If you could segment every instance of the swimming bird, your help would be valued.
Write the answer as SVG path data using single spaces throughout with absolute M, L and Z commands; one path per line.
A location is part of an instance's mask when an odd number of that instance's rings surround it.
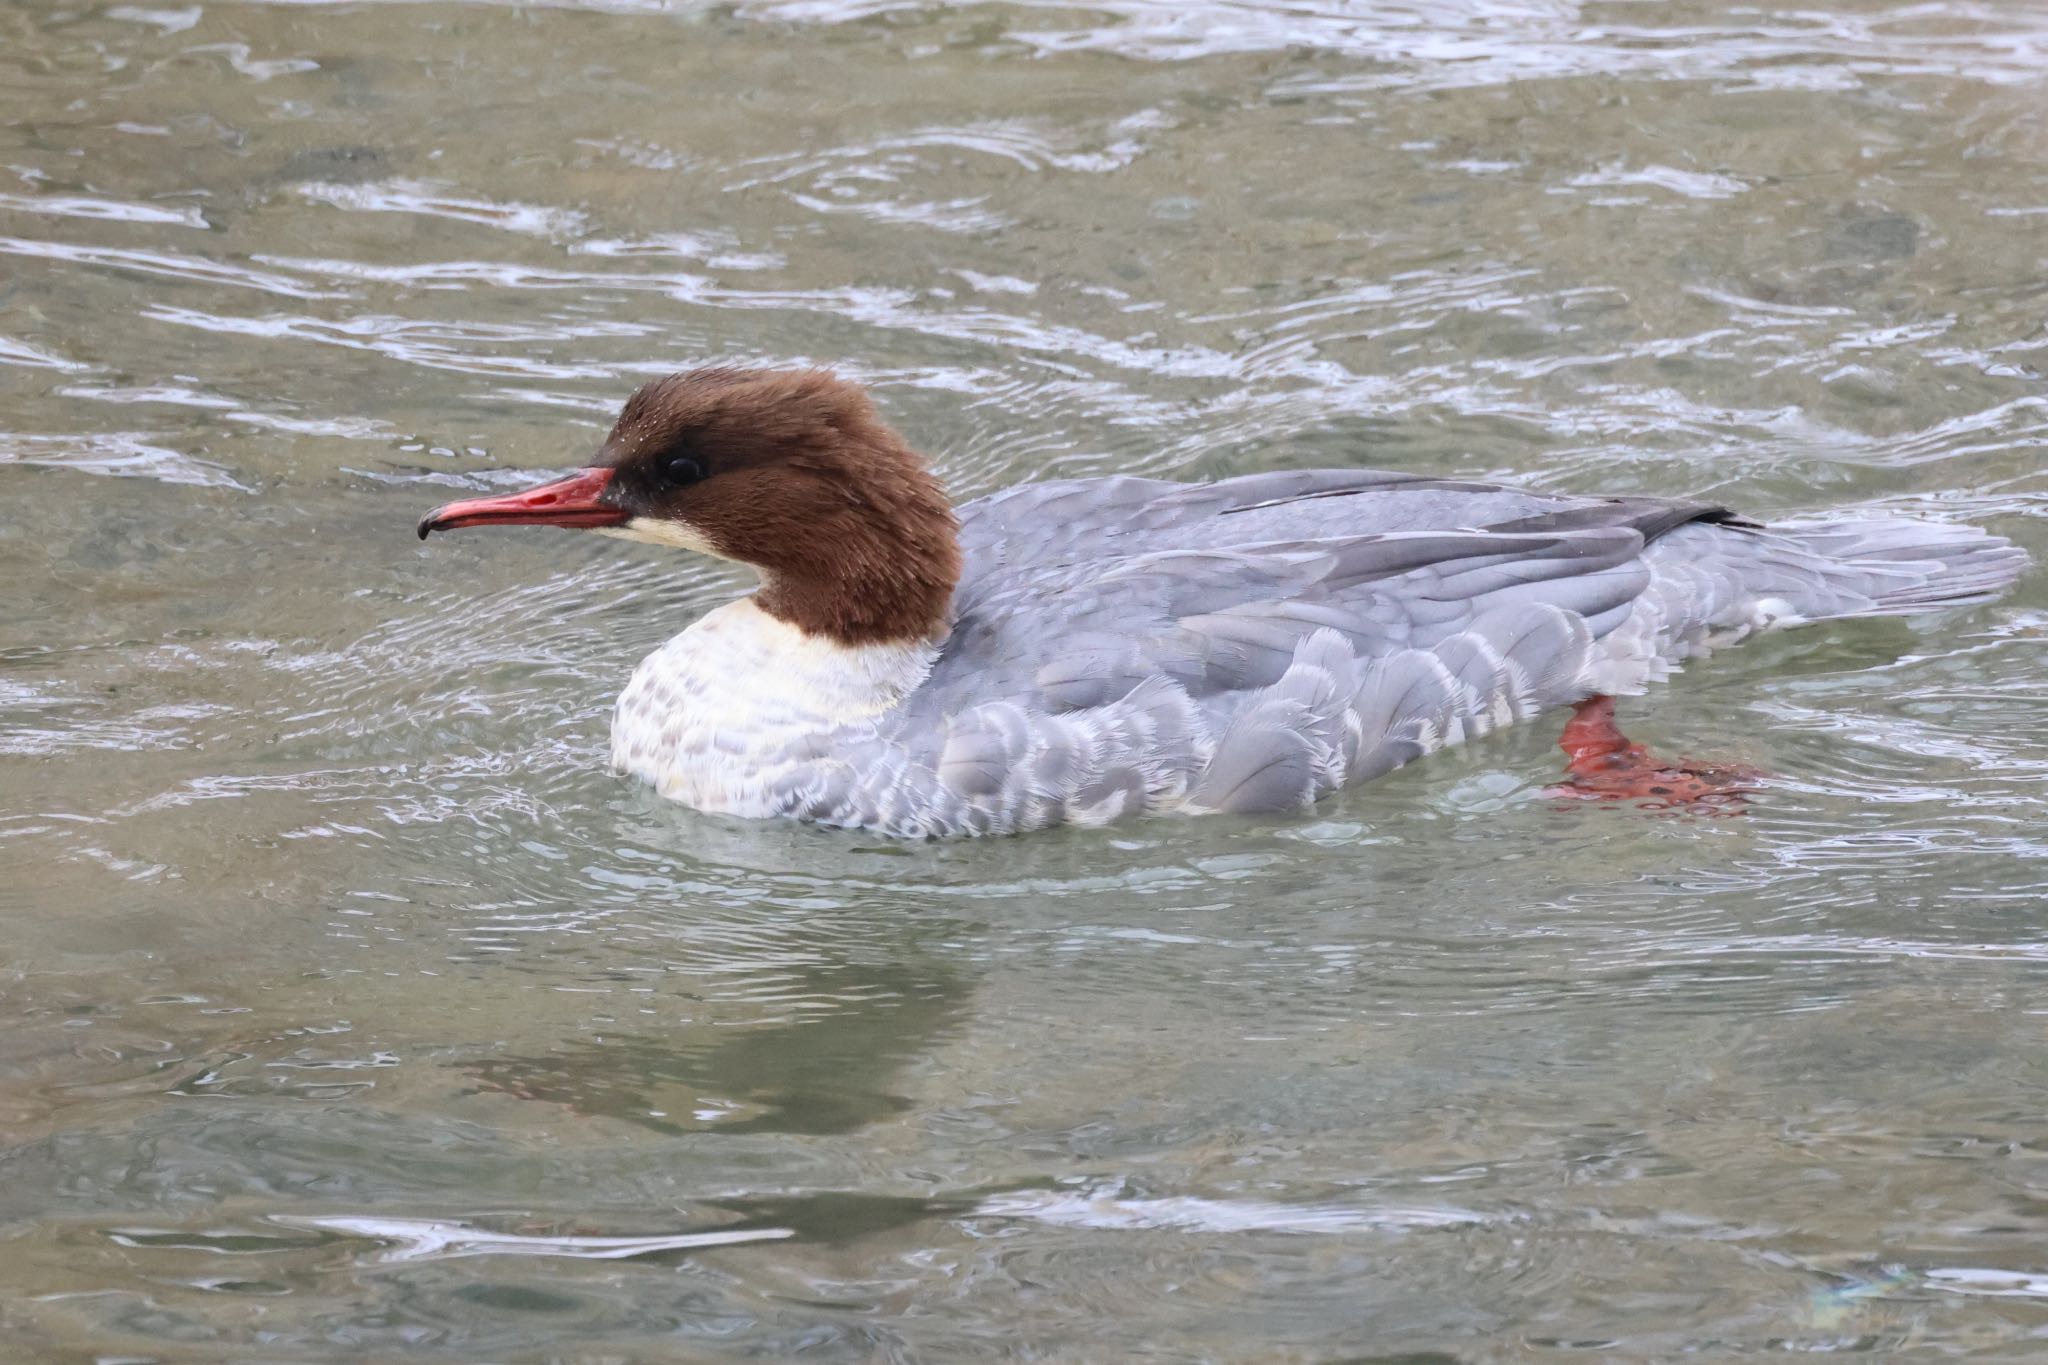
M 825 372 L 707 368 L 651 381 L 632 395 L 588 468 L 520 493 L 450 502 L 425 516 L 418 532 L 510 524 L 573 527 L 737 561 L 759 571 L 758 591 L 709 612 L 639 663 L 615 706 L 612 765 L 700 811 L 802 820 L 907 837 L 1001 834 L 1157 814 L 1293 811 L 1443 747 L 1558 707 L 1578 708 L 1565 742 L 1589 790 L 1640 794 L 1714 792 L 1712 773 L 1655 764 L 1611 729 L 1611 696 L 1642 691 L 1686 660 L 1764 629 L 1854 616 L 1904 614 L 1989 600 L 2026 566 L 2023 552 L 1978 528 L 1880 516 L 1759 525 L 1713 503 L 1651 497 L 1556 496 L 1487 483 L 1367 469 L 1285 470 L 1194 484 L 1120 475 L 1029 483 L 954 507 L 927 466 L 857 386 Z

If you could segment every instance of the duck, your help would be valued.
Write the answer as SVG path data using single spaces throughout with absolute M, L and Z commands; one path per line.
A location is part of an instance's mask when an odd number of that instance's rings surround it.
M 828 371 L 718 366 L 658 377 L 633 393 L 587 466 L 523 491 L 447 502 L 418 522 L 419 536 L 480 526 L 562 526 L 738 562 L 759 574 L 756 591 L 707 612 L 638 663 L 611 716 L 611 766 L 704 813 L 804 821 L 908 839 L 1011 834 L 1164 815 L 1293 813 L 1436 751 L 1554 710 L 1572 709 L 1564 740 L 1578 795 L 1740 799 L 1749 771 L 1660 762 L 1615 729 L 1613 697 L 1641 693 L 1685 662 L 1759 632 L 1807 623 L 1940 610 L 1993 600 L 2026 568 L 2024 552 L 1977 527 L 1892 516 L 1839 516 L 1766 525 L 1711 502 L 1667 497 L 1563 495 L 1425 473 L 1362 468 L 1281 469 L 1197 483 L 1124 475 L 1030 481 L 955 507 L 931 469 L 859 386 Z

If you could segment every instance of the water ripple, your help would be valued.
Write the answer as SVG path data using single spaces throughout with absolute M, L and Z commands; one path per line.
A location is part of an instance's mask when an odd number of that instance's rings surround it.
M 310 200 L 350 211 L 411 214 L 485 226 L 504 231 L 547 237 L 572 237 L 583 231 L 583 215 L 564 209 L 516 203 L 505 203 L 465 196 L 447 187 L 411 181 L 392 182 L 338 184 L 314 182 L 298 185 L 297 192 Z
M 22 195 L 0 193 L 0 211 L 13 211 L 39 215 L 158 225 L 174 225 L 204 229 L 210 226 L 197 205 L 164 205 L 132 203 L 93 197 L 50 194 Z
M 344 298 L 346 294 L 313 288 L 287 276 L 244 268 L 217 260 L 175 252 L 91 246 L 83 244 L 0 236 L 0 253 L 104 267 L 188 281 L 232 287 L 305 300 Z
M 0 464 L 12 463 L 52 467 L 105 476 L 151 479 L 166 483 L 230 489 L 246 493 L 252 491 L 221 466 L 156 444 L 148 433 L 102 432 L 63 434 L 0 433 Z

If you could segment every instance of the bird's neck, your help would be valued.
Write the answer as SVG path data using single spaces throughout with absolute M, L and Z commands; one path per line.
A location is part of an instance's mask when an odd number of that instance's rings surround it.
M 764 583 L 754 599 L 765 614 L 805 634 L 847 648 L 881 645 L 931 644 L 944 639 L 950 626 L 953 596 L 962 570 L 957 517 L 943 489 L 915 454 L 899 444 L 898 449 L 878 452 L 844 483 L 846 502 L 812 524 L 792 528 L 769 562 L 759 564 Z

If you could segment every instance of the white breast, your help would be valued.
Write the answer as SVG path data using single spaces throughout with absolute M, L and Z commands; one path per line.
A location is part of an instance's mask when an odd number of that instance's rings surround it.
M 749 597 L 714 610 L 642 661 L 618 701 L 611 730 L 613 768 L 650 782 L 665 796 L 705 810 L 759 818 L 786 813 L 792 794 L 833 750 L 872 735 L 878 719 L 922 683 L 937 656 L 936 647 L 922 641 L 852 647 L 811 636 L 765 613 Z

